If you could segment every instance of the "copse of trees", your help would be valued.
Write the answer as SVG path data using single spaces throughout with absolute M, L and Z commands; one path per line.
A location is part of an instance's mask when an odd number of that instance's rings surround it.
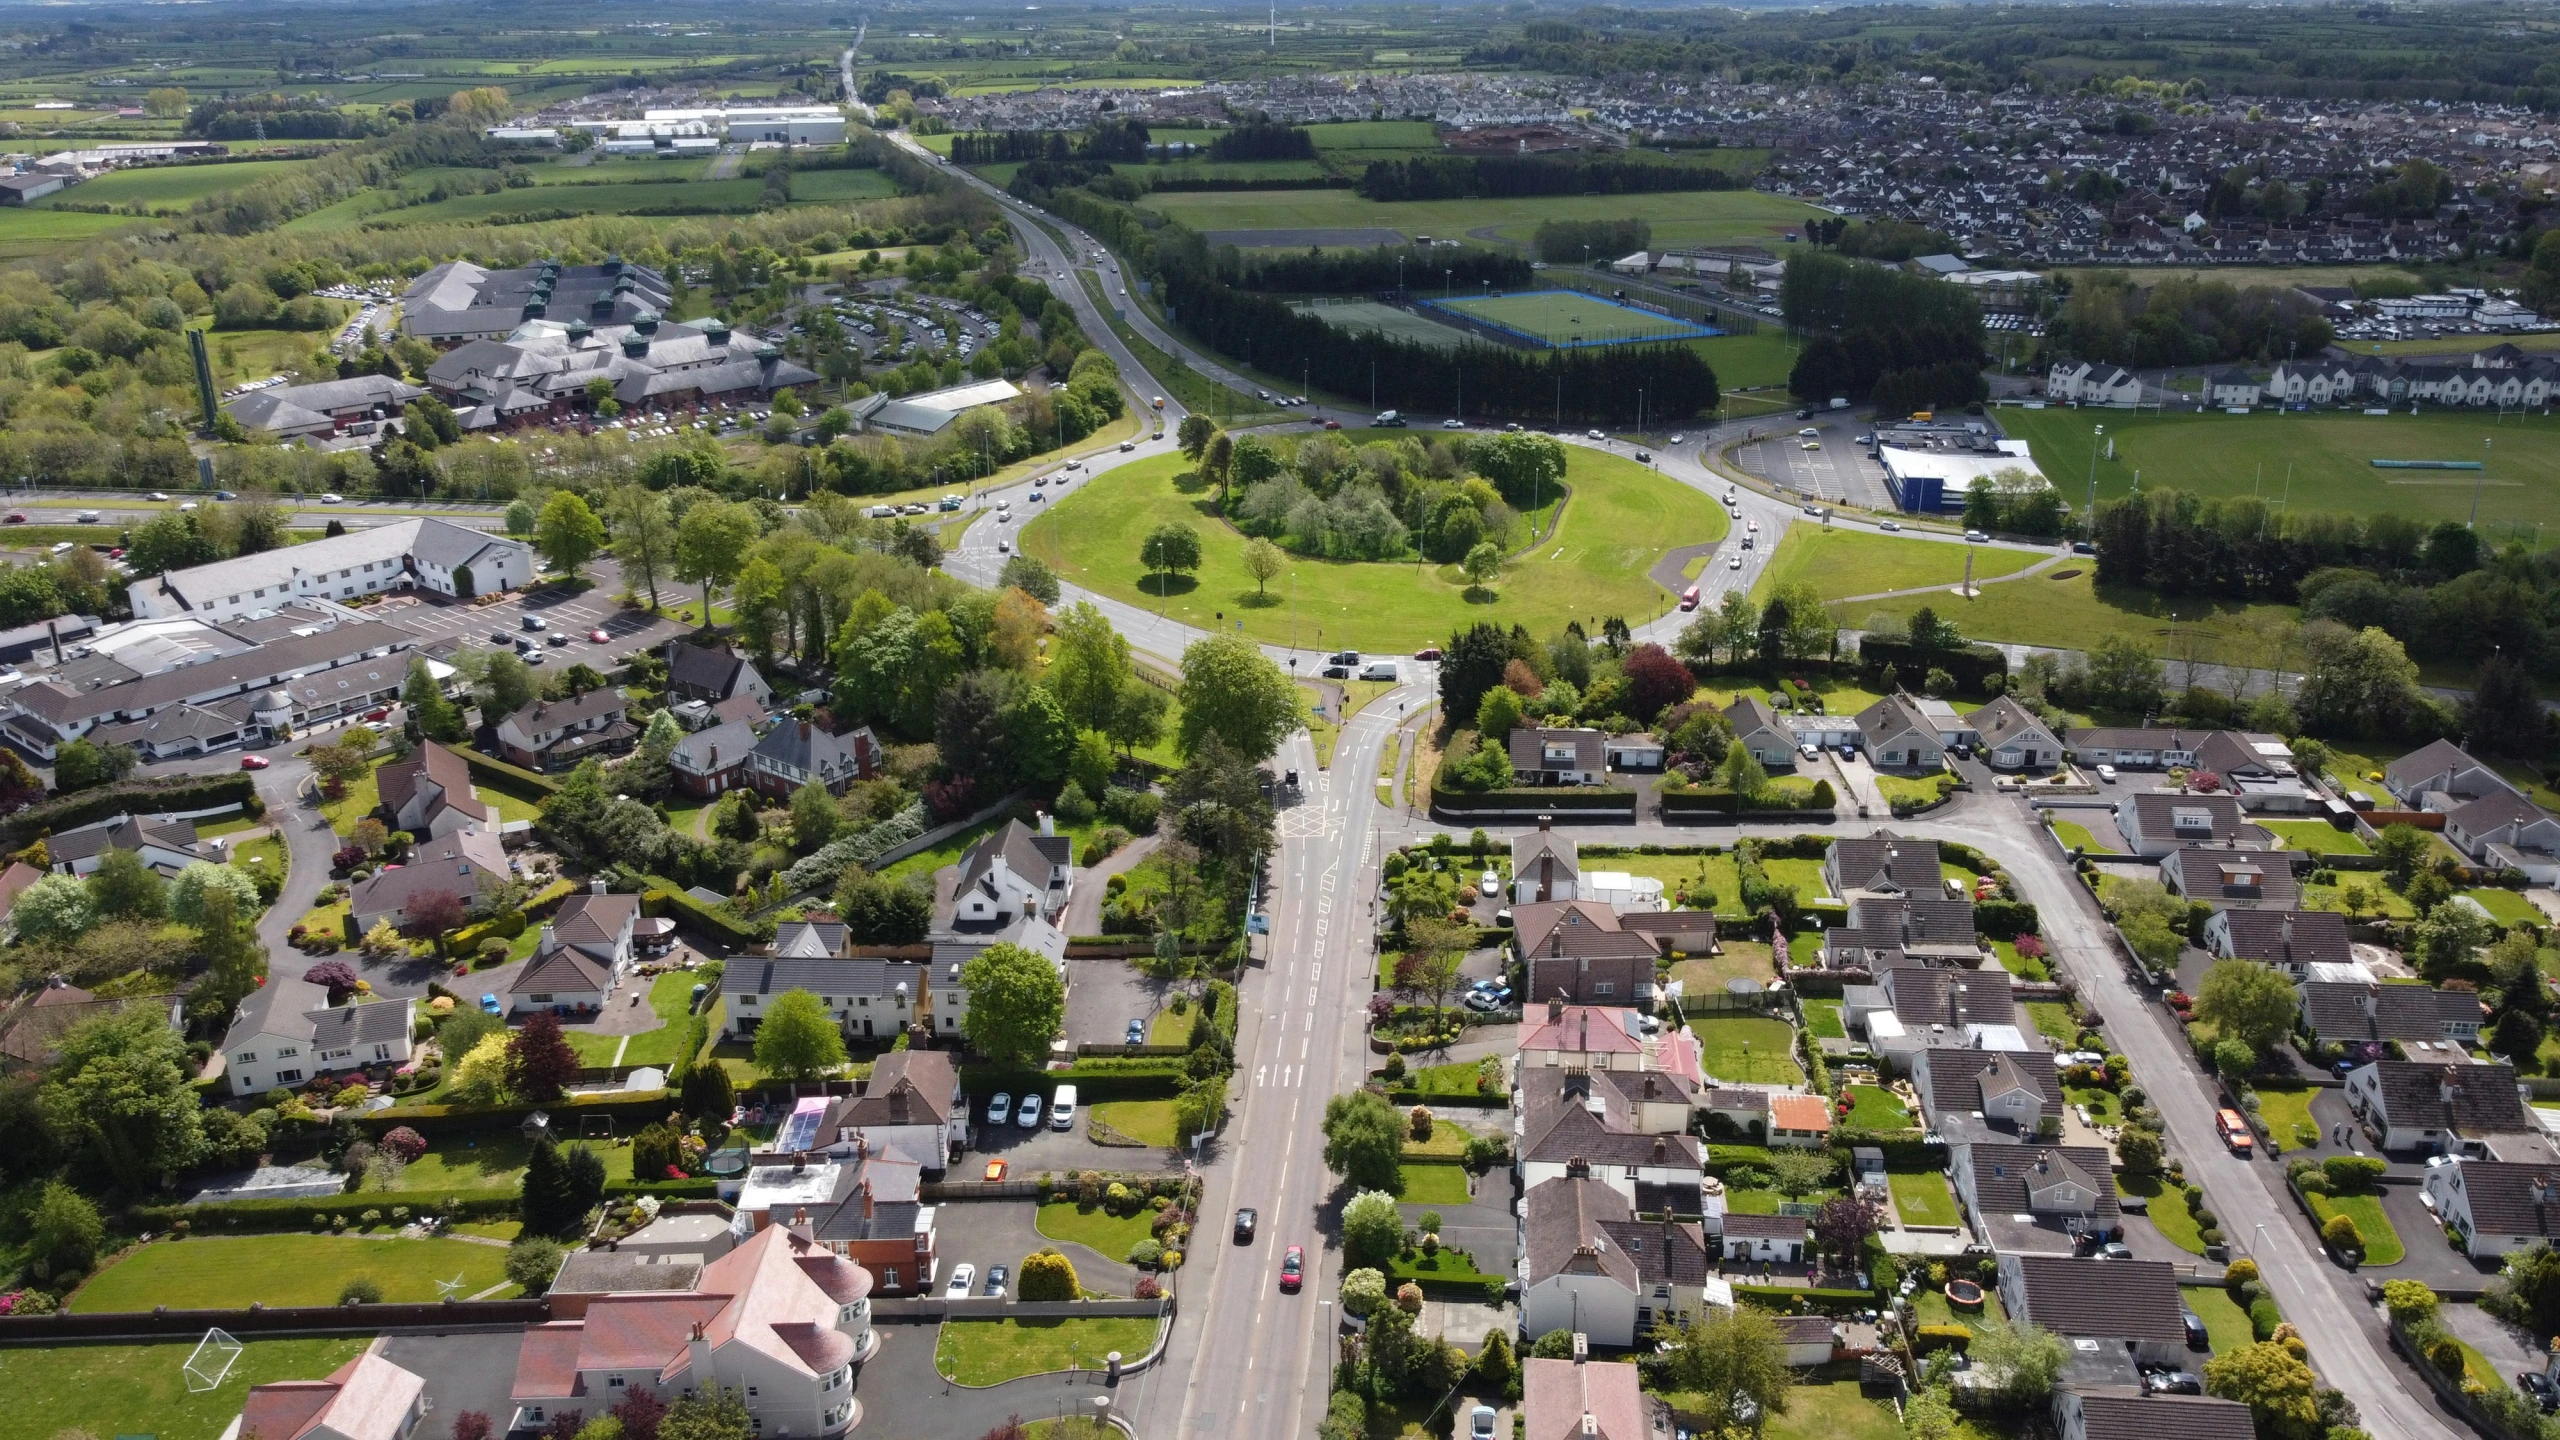
M 1540 223 L 1533 238 L 1540 259 L 1549 263 L 1579 263 L 1586 260 L 1618 258 L 1638 250 L 1650 250 L 1651 225 L 1640 217 L 1619 220 L 1597 221 L 1548 220 Z
M 1313 160 L 1316 152 L 1311 134 L 1302 127 L 1263 123 L 1247 123 L 1231 127 L 1219 133 L 1209 144 L 1210 159 L 1223 161 Z
M 1919 409 L 1971 403 L 1988 393 L 1979 372 L 1984 346 L 1979 310 L 1971 294 L 1937 280 L 1828 253 L 1802 252 L 1789 256 L 1779 293 L 1789 329 L 1808 336 L 1789 378 L 1790 392 L 1815 402 L 1837 397 L 1874 402 L 1881 414 L 1907 414 Z
M 2194 365 L 2226 361 L 2283 359 L 2289 355 L 2316 355 L 2334 340 L 2333 328 L 2320 316 L 2318 305 L 2295 289 L 2269 286 L 2236 286 L 2226 281 L 2202 277 L 2168 277 L 2144 288 L 2119 271 L 2078 276 L 2048 336 L 2049 350 L 2089 360 L 2144 367 Z
M 1476 288 L 1516 289 L 1532 285 L 1535 274 L 1523 258 L 1469 245 L 1453 250 L 1412 246 L 1380 246 L 1367 251 L 1323 251 L 1274 253 L 1266 257 L 1225 246 L 1217 254 L 1216 273 L 1227 283 L 1244 290 L 1289 294 L 1343 294 L 1394 289 L 1399 283 L 1422 287 L 1427 281 Z

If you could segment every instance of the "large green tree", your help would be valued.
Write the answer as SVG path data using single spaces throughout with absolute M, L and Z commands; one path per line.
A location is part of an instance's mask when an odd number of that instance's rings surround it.
M 1975 1367 L 1994 1379 L 1994 1394 L 2012 1406 L 2042 1405 L 2048 1399 L 2065 1363 L 2066 1351 L 2059 1335 L 2030 1323 L 1987 1317 L 1967 1321 L 1975 1337 L 1967 1354 Z
M 635 594 L 646 591 L 652 614 L 660 608 L 659 584 L 672 573 L 677 533 L 664 496 L 636 483 L 616 487 L 607 493 L 604 518 L 611 531 L 625 586 Z
M 1404 1225 L 1393 1194 L 1379 1190 L 1363 1190 L 1344 1206 L 1342 1224 L 1345 1265 L 1354 1268 L 1383 1266 L 1394 1258 L 1402 1244 Z
M 1055 690 L 1068 717 L 1081 729 L 1107 730 L 1123 688 L 1136 683 L 1128 642 L 1091 601 L 1079 601 L 1056 614 L 1046 683 Z
M 573 578 L 605 546 L 606 528 L 581 497 L 567 490 L 557 492 L 545 505 L 536 524 L 534 541 L 554 570 Z
M 1193 643 L 1184 653 L 1179 746 L 1186 755 L 1195 753 L 1213 735 L 1248 761 L 1257 763 L 1272 757 L 1282 739 L 1302 723 L 1298 693 L 1290 678 L 1252 643 L 1237 636 L 1213 636 Z
M 968 1009 L 962 1023 L 963 1032 L 973 1049 L 994 1060 L 1032 1065 L 1046 1057 L 1064 1019 L 1064 987 L 1055 967 L 1043 956 L 1018 944 L 999 942 L 974 955 L 963 967 L 961 982 L 968 996 Z
M 1327 1102 L 1322 1127 L 1325 1140 L 1322 1156 L 1326 1167 L 1360 1190 L 1402 1193 L 1401 1163 L 1406 1135 L 1405 1118 L 1378 1093 L 1365 1089 L 1331 1097 Z
M 459 710 L 445 695 L 429 670 L 424 657 L 415 657 L 410 661 L 402 692 L 402 701 L 409 719 L 416 726 L 418 739 L 449 744 L 465 739 L 465 727 Z
M 1705 1433 L 1721 1435 L 1732 1429 L 1752 1427 L 1755 1418 L 1786 1414 L 1792 1378 L 1774 1316 L 1753 1304 L 1691 1317 L 1688 1324 L 1658 1332 L 1669 1347 L 1662 1363 L 1678 1389 L 1692 1393 L 1706 1419 Z
M 2206 1393 L 2250 1407 L 2259 1435 L 2276 1440 L 2314 1440 L 2322 1431 L 2317 1378 L 2307 1364 L 2283 1344 L 2271 1341 L 2244 1346 L 2209 1360 L 2204 1367 Z
M 145 1006 L 78 1024 L 64 1036 L 40 1098 L 53 1133 L 94 1160 L 130 1192 L 145 1193 L 197 1162 L 205 1148 L 201 1105 L 189 1082 L 191 1070 L 182 1041 L 162 1015 Z
M 2272 1052 L 2292 1030 L 2301 1003 L 2284 976 L 2267 966 L 2248 960 L 2223 960 L 2210 967 L 2200 984 L 2193 1009 L 2198 1019 L 2213 1024 L 2222 1035 L 2245 1042 L 2260 1055 Z
M 793 988 L 776 997 L 766 1009 L 754 1035 L 754 1056 L 757 1067 L 775 1078 L 794 1081 L 818 1079 L 846 1064 L 847 1054 L 840 1025 L 813 993 Z
M 711 625 L 711 597 L 714 586 L 726 586 L 737 578 L 763 527 L 755 508 L 739 503 L 714 500 L 698 502 L 688 508 L 677 528 L 674 552 L 674 575 L 679 580 L 703 585 L 704 627 Z

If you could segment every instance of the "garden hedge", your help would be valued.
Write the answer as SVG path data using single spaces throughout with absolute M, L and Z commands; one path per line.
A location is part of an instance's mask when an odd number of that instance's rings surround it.
M 1930 669 L 1943 669 L 1955 679 L 1960 689 L 1981 690 L 1989 676 L 2006 675 L 2007 659 L 2003 651 L 1989 645 L 1977 643 L 1954 647 L 1933 646 L 1923 649 L 1906 640 L 1871 635 L 1861 638 L 1858 654 L 1862 668 L 1890 667 L 1907 683 L 1917 687 Z
M 1973 908 L 1976 930 L 1986 938 L 1996 940 L 2014 940 L 2020 935 L 2040 933 L 2039 916 L 2032 902 L 1994 899 L 1980 902 Z
M 504 791 L 517 794 L 517 798 L 536 803 L 556 792 L 559 783 L 536 772 L 497 759 L 468 746 L 454 745 L 448 747 L 464 759 L 467 769 L 475 780 L 485 781 Z
M 124 813 L 159 813 L 215 809 L 227 805 L 242 805 L 256 800 L 253 775 L 236 772 L 209 776 L 134 777 L 38 802 L 0 821 L 0 832 L 11 849 L 22 847 L 36 836 L 76 827 Z
M 494 1127 L 513 1127 L 537 1109 L 572 1122 L 600 1113 L 613 1119 L 618 1128 L 627 1125 L 632 1129 L 663 1117 L 679 1104 L 674 1091 L 664 1090 L 569 1096 L 548 1104 L 513 1103 L 477 1106 L 436 1104 L 393 1108 L 352 1116 L 351 1122 L 379 1134 L 404 1124 L 424 1135 L 451 1134 Z M 576 1139 L 577 1123 L 562 1123 L 555 1118 L 554 1133 L 565 1139 Z
M 1624 810 L 1632 814 L 1637 806 L 1636 792 L 1602 787 L 1523 787 L 1471 792 L 1448 791 L 1439 787 L 1435 781 L 1431 796 L 1432 807 L 1457 812 L 1479 810 L 1505 813 L 1544 810 L 1594 811 Z
M 1852 1315 L 1875 1306 L 1877 1302 L 1875 1293 L 1871 1291 L 1734 1284 L 1732 1288 L 1737 1297 L 1751 1300 L 1763 1308 L 1783 1312 L 1793 1312 L 1800 1297 L 1811 1310 L 1825 1315 L 1840 1316 Z
M 776 927 L 775 922 L 744 920 L 699 903 L 677 883 L 662 876 L 646 876 L 650 888 L 642 893 L 643 913 L 655 917 L 671 914 L 724 942 L 730 949 L 749 949 L 772 940 Z
M 190 1233 L 199 1236 L 236 1231 L 311 1230 L 315 1216 L 347 1215 L 351 1224 L 365 1209 L 388 1211 L 397 1206 L 406 1206 L 416 1218 L 439 1214 L 458 1221 L 511 1219 L 518 1213 L 519 1197 L 514 1189 L 482 1189 L 440 1194 L 433 1192 L 366 1192 L 318 1197 L 232 1201 L 200 1205 L 139 1205 L 128 1212 L 134 1226 L 144 1230 L 169 1230 L 181 1219 L 189 1223 Z
M 964 1093 L 976 1098 L 1000 1092 L 1012 1094 L 1036 1093 L 1045 1097 L 1059 1085 L 1076 1085 L 1081 1103 L 1123 1099 L 1175 1098 L 1192 1084 L 1177 1062 L 1141 1070 L 1089 1070 L 1082 1064 L 1063 1070 L 1042 1071 L 987 1065 L 962 1065 L 961 1076 Z

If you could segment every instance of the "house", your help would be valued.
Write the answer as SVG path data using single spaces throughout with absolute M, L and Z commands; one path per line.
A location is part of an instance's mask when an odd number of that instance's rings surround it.
M 1700 1144 L 1688 1134 L 1647 1134 L 1633 1129 L 1634 1114 L 1623 1093 L 1584 1074 L 1523 1074 L 1514 1120 L 1520 1178 L 1525 1190 L 1572 1174 L 1616 1190 L 1628 1205 L 1650 1212 L 1699 1213 L 1697 1195 L 1702 1174 Z M 1669 1205 L 1645 1199 L 1666 1192 L 1675 1197 Z
M 1527 972 L 1525 996 L 1529 1002 L 1560 1000 L 1576 1004 L 1607 1005 L 1631 1002 L 1648 1006 L 1655 990 L 1657 945 L 1650 937 L 1624 930 L 1614 909 L 1590 899 L 1526 904 L 1515 909 L 1514 949 Z
M 679 740 L 669 756 L 674 786 L 682 793 L 697 798 L 711 798 L 747 784 L 748 766 L 758 738 L 751 725 L 740 720 L 712 724 Z
M 2183 1395 L 2154 1395 L 2133 1386 L 2090 1387 L 2067 1385 L 2056 1388 L 2050 1405 L 2058 1440 L 2157 1440 L 2166 1435 L 2181 1440 L 2255 1440 L 2257 1432 L 2251 1410 L 2246 1405 L 2215 1397 Z
M 2205 948 L 2220 959 L 2249 959 L 2277 968 L 2298 981 L 2310 973 L 2311 965 L 2350 964 L 2354 958 L 2345 916 L 2333 911 L 2222 908 L 2215 911 L 2202 927 Z
M 2286 856 L 2279 852 L 2185 844 L 2167 853 L 2158 864 L 2162 883 L 2174 894 L 2220 909 L 2239 908 L 2290 911 L 2298 906 L 2299 890 Z
M 794 1153 L 786 1160 L 774 1156 L 750 1166 L 734 1203 L 733 1231 L 742 1242 L 772 1228 L 802 1231 L 874 1277 L 877 1291 L 884 1296 L 931 1294 L 939 1265 L 937 1208 L 920 1199 L 924 1157 L 875 1151 L 860 1139 L 830 1146 L 823 1156 Z M 799 1102 L 797 1114 L 806 1116 L 814 1132 L 827 1103 L 812 1096 Z
M 1530 1069 L 1563 1068 L 1583 1070 L 1648 1069 L 1643 1018 L 1632 1008 L 1568 1004 L 1556 997 L 1545 997 L 1542 1010 L 1536 1001 L 1525 1007 L 1516 1046 L 1524 1081 Z
M 1922 713 L 1917 702 L 1899 691 L 1875 702 L 1855 717 L 1862 748 L 1877 767 L 1888 769 L 1936 770 L 1943 767 L 1945 746 L 1938 725 Z
M 1876 972 L 1879 986 L 1901 1026 L 1908 1032 L 1925 1032 L 1934 1027 L 1965 1028 L 2013 1026 L 2017 1017 L 2008 972 L 1997 967 L 1962 970 L 1922 964 L 1890 964 Z M 1989 1048 L 2027 1048 L 2021 1045 Z
M 2304 1022 L 2320 1043 L 2379 1045 L 2387 1041 L 2451 1043 L 2466 1048 L 2478 1042 L 2485 1012 L 2477 992 L 2466 990 L 2442 990 L 2422 985 L 2323 982 L 2311 981 L 2299 986 Z
M 467 911 L 482 908 L 484 894 L 512 878 L 512 867 L 497 833 L 466 828 L 433 840 L 421 840 L 402 867 L 384 869 L 354 885 L 350 897 L 352 924 L 359 936 L 386 919 L 397 928 L 407 926 L 411 909 L 419 898 L 433 894 L 455 897 Z
M 104 997 L 68 984 L 58 975 L 0 1014 L 0 1073 L 49 1070 L 58 1058 L 60 1039 L 83 1022 L 145 1007 L 165 1016 L 172 1031 L 183 1030 L 183 997 L 175 993 Z M 12 864 L 11 872 L 36 873 L 21 862 Z
M 405 831 L 420 839 L 439 838 L 467 826 L 496 829 L 500 818 L 495 806 L 478 797 L 463 758 L 439 743 L 427 740 L 404 758 L 384 763 L 375 773 L 385 825 L 393 832 Z
M 2248 824 L 2239 801 L 2228 795 L 2167 792 L 2144 792 L 2123 796 L 2113 808 L 2117 826 L 2135 855 L 2156 860 L 2179 846 L 2191 844 L 2237 845 L 2245 840 L 2262 843 L 2265 834 Z
M 1722 1260 L 1739 1263 L 1800 1264 L 1804 1261 L 1809 1232 L 1808 1222 L 1800 1216 L 1729 1213 L 1723 1215 L 1719 1246 Z
M 969 1126 L 969 1106 L 963 1094 L 959 1072 L 948 1051 L 910 1048 L 880 1056 L 861 1092 L 835 1100 L 823 1113 L 818 1133 L 835 1144 L 857 1144 L 869 1153 L 913 1156 L 926 1172 L 940 1172 L 964 1144 Z
M 2029 1135 L 2038 1134 L 2049 1120 L 2058 1127 L 2064 1101 L 2051 1054 L 2033 1051 L 2013 1052 L 1934 1046 L 1918 1051 L 1915 1067 L 1915 1085 L 1933 1129 L 1942 1117 L 1980 1115 L 1985 1122 Z
M 780 925 L 772 957 L 739 956 L 729 961 L 719 984 L 724 1007 L 723 1039 L 736 1040 L 750 1038 L 777 996 L 796 989 L 815 996 L 851 1039 L 891 1040 L 929 1016 L 926 964 L 851 957 L 842 923 L 794 921 Z
M 1981 1241 L 2002 1253 L 2037 1251 L 2069 1254 L 2080 1235 L 2109 1236 L 2121 1228 L 2111 1160 L 2104 1146 L 2029 1145 L 1962 1132 L 1950 1147 L 1950 1185 L 1964 1204 Z
M 931 1028 L 947 1042 L 958 1042 L 968 1012 L 969 992 L 965 981 L 967 962 L 997 943 L 1011 943 L 1041 956 L 1050 963 L 1064 985 L 1070 981 L 1065 955 L 1069 937 L 1055 925 L 1037 916 L 1024 916 L 997 928 L 964 934 L 936 934 L 929 937 L 931 950 L 927 973 L 927 1011 Z
M 2138 1363 L 2183 1366 L 2189 1362 L 2175 1267 L 2166 1261 L 2114 1260 L 2016 1252 L 1998 1257 L 1998 1291 L 2011 1321 L 2032 1323 L 2061 1335 L 2066 1342 L 2090 1340 L 2131 1351 Z
M 2356 372 L 2345 363 L 2314 357 L 2307 360 L 2289 359 L 2274 366 L 2265 393 L 2279 403 L 2291 405 L 2321 405 L 2346 402 L 2356 391 Z
M 1793 768 L 1799 754 L 1794 734 L 1761 699 L 1743 695 L 1722 712 L 1735 733 L 1735 744 L 1766 768 Z
M 80 876 L 94 874 L 110 849 L 136 853 L 146 866 L 170 876 L 189 863 L 204 858 L 193 822 L 166 815 L 144 816 L 121 814 L 46 837 L 46 852 L 53 873 Z
M 1054 919 L 1066 905 L 1073 889 L 1073 840 L 1056 833 L 1053 818 L 1043 812 L 1037 833 L 1017 818 L 973 844 L 962 859 L 950 923 L 954 929 L 1007 926 L 1022 918 Z
M 1667 1403 L 1643 1390 L 1637 1365 L 1588 1361 L 1579 1345 L 1572 1360 L 1536 1358 L 1523 1359 L 1522 1440 L 1671 1440 L 1673 1430 Z
M 2068 731 L 2068 757 L 2083 765 L 2110 765 L 2121 768 L 2153 770 L 2184 766 L 2191 767 L 2196 763 L 2195 746 L 2203 737 L 2202 733 L 2162 727 L 2085 727 Z
M 1986 762 L 1996 770 L 2042 770 L 2061 765 L 2063 747 L 2046 724 L 2012 697 L 2003 695 L 1969 716 L 1980 736 L 1980 750 Z
M 377 1342 L 321 1380 L 272 1382 L 249 1387 L 242 1410 L 223 1434 L 225 1440 L 408 1440 L 428 1409 L 422 1377 L 382 1357 Z
M 2119 366 L 2085 361 L 2058 361 L 2049 371 L 2046 389 L 2047 397 L 2052 400 L 2083 405 L 2131 406 L 2139 402 L 2143 388 L 2137 376 Z
M 374 433 L 386 427 L 362 422 L 377 422 L 399 416 L 408 402 L 427 393 L 426 389 L 391 376 L 364 374 L 313 383 L 262 388 L 223 402 L 223 410 L 244 429 L 281 439 Z
M 2501 792 L 2463 802 L 2445 814 L 2443 836 L 2476 865 L 2495 870 L 2518 869 L 2539 885 L 2560 882 L 2560 820 L 2519 796 Z
M 498 722 L 497 739 L 507 760 L 538 772 L 571 768 L 590 755 L 618 754 L 636 741 L 640 730 L 628 720 L 628 702 L 617 688 L 607 686 L 564 700 L 536 700 Z
M 270 1089 L 298 1087 L 316 1076 L 371 1069 L 386 1073 L 410 1060 L 416 1000 L 382 1000 L 332 1007 L 321 985 L 276 975 L 241 1001 L 221 1044 L 231 1094 L 244 1097 L 264 1095 Z
M 767 729 L 748 757 L 747 780 L 758 792 L 776 800 L 787 800 L 803 786 L 815 782 L 831 793 L 840 795 L 856 781 L 874 778 L 885 765 L 885 753 L 869 727 L 860 727 L 840 737 L 807 720 L 786 720 Z
M 2515 787 L 2486 763 L 2478 760 L 2449 740 L 2436 740 L 2387 764 L 2383 772 L 2386 789 L 2411 809 L 2448 810 L 2455 808 L 2448 800 L 2475 799 L 2496 794 L 2521 794 Z
M 1623 771 L 1659 771 L 1666 764 L 1666 749 L 1662 739 L 1643 731 L 1608 735 L 1604 744 L 1604 758 L 1608 768 Z
M 1721 1289 L 1722 1304 L 1731 1307 L 1730 1288 L 1712 1280 L 1706 1241 L 1700 1226 L 1663 1220 L 1639 1221 L 1620 1192 L 1583 1174 L 1570 1173 L 1531 1188 L 1523 1198 L 1520 1223 L 1522 1334 L 1541 1335 L 1559 1329 L 1587 1335 L 1593 1344 L 1630 1349 L 1659 1325 L 1701 1311 L 1709 1302 L 1711 1283 Z
M 1626 1128 L 1644 1134 L 1678 1134 L 1690 1131 L 1700 1103 L 1701 1088 L 1686 1075 L 1667 1069 L 1650 1069 L 1642 1071 L 1612 1070 L 1590 1072 L 1591 1085 L 1614 1090 L 1616 1098 L 1603 1102 L 1615 1113 L 1622 1111 Z
M 1881 829 L 1868 836 L 1836 838 L 1824 851 L 1823 876 L 1832 894 L 1848 897 L 1860 893 L 1891 896 L 1915 893 L 1934 897 L 1939 892 L 1941 875 L 1938 842 L 1906 838 Z
M 1604 782 L 1607 771 L 1605 736 L 1600 730 L 1587 728 L 1553 729 L 1523 726 L 1514 730 L 1507 739 L 1515 782 L 1524 785 L 1596 785 Z
M 534 556 L 530 545 L 429 517 L 412 517 L 300 544 L 244 555 L 134 581 L 127 588 L 134 615 L 140 620 L 185 615 L 214 622 L 278 609 L 293 599 L 341 600 L 421 588 L 462 600 L 522 588 L 535 577 Z
M 724 646 L 701 646 L 670 639 L 661 652 L 669 673 L 665 692 L 671 702 L 679 698 L 716 704 L 743 696 L 751 697 L 769 708 L 773 690 L 749 660 Z
M 2207 374 L 2205 381 L 2212 405 L 2223 408 L 2253 408 L 2261 401 L 2264 386 L 2236 367 L 2226 367 Z
M 1773 1093 L 1770 1097 L 1770 1122 L 1769 1143 L 1774 1146 L 1817 1148 L 1824 1144 L 1830 1131 L 1832 1117 L 1829 1103 L 1819 1095 Z
M 544 1009 L 567 1014 L 592 1014 L 600 1010 L 633 959 L 633 937 L 640 910 L 639 896 L 606 894 L 604 879 L 596 878 L 589 892 L 566 897 L 553 917 L 543 925 L 535 951 L 512 985 L 510 1011 L 521 1014 Z
M 2349 1109 L 2377 1138 L 2380 1149 L 2475 1156 L 2490 1154 L 2497 1136 L 2537 1133 L 2538 1125 L 2520 1098 L 2514 1067 L 2505 1063 L 2467 1064 L 2381 1059 L 2348 1072 L 2344 1087 Z
M 1541 815 L 1536 830 L 1515 836 L 1512 842 L 1512 900 L 1516 905 L 1576 900 L 1579 871 L 1577 843 L 1552 831 L 1552 816 Z
M 853 1422 L 853 1370 L 877 1349 L 869 1312 L 873 1276 L 801 1227 L 775 1225 L 760 1231 L 729 1253 L 705 1265 L 691 1290 L 608 1294 L 589 1298 L 583 1318 L 530 1325 L 520 1341 L 508 1431 L 543 1429 L 565 1412 L 600 1413 L 635 1386 L 664 1399 L 722 1389 L 741 1397 L 759 1434 L 827 1437 L 842 1434 Z
M 2495 1258 L 2536 1243 L 2560 1246 L 2560 1168 L 2547 1163 L 2512 1163 L 2485 1159 L 2459 1158 L 2428 1168 L 2423 1179 L 2424 1191 L 2434 1202 L 2434 1210 L 2457 1245 L 2474 1258 Z

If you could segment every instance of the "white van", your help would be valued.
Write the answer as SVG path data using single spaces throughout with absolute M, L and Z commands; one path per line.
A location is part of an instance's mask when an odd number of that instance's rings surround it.
M 1053 1130 L 1065 1131 L 1073 1128 L 1077 1098 L 1077 1088 L 1073 1085 L 1058 1086 L 1051 1101 L 1049 1124 Z
M 1383 660 L 1370 662 L 1361 673 L 1361 678 L 1365 681 L 1382 681 L 1392 683 L 1398 682 L 1400 678 L 1399 670 L 1396 662 Z

